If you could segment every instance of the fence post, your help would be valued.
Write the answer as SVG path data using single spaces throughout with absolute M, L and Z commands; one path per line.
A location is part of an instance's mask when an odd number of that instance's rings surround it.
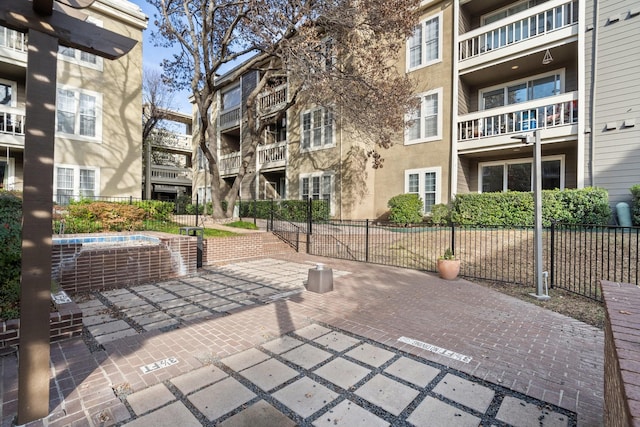
M 550 252 L 550 288 L 554 288 L 555 268 L 555 227 L 556 223 L 554 219 L 551 222 L 551 230 L 550 247 L 551 245 Z
M 129 196 L 129 205 L 132 205 L 132 196 Z
M 257 201 L 258 200 L 254 199 L 253 220 L 255 226 L 256 224 L 257 226 Z
M 456 252 L 455 247 L 455 225 L 452 221 L 451 226 L 451 250 L 454 255 L 455 255 Z
M 271 199 L 269 217 L 267 223 L 267 231 L 271 230 L 272 232 L 273 230 L 274 208 L 274 199 Z
M 198 227 L 199 209 L 199 194 L 196 194 L 196 198 L 195 213 L 195 227 Z
M 366 224 L 365 243 L 365 262 L 369 262 L 369 221 L 370 220 L 366 219 Z
M 309 254 L 310 252 L 310 243 L 312 231 L 311 226 L 312 228 L 312 199 L 308 197 L 307 204 L 307 225 L 306 230 L 307 228 L 306 245 L 306 253 Z

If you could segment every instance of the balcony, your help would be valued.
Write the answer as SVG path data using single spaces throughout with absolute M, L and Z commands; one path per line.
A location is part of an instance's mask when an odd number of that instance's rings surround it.
M 565 94 L 478 112 L 460 116 L 458 122 L 458 152 L 479 151 L 515 142 L 509 137 L 514 134 L 541 129 L 545 129 L 543 139 L 565 139 L 577 136 L 577 92 L 570 92 Z
M 219 156 L 219 170 L 221 176 L 236 174 L 238 173 L 241 161 L 241 152 L 235 152 Z
M 191 169 L 169 166 L 153 165 L 151 169 L 151 182 L 155 184 L 182 185 L 192 186 L 192 173 Z
M 507 57 L 511 55 L 522 54 L 546 44 L 573 37 L 577 35 L 578 9 L 578 1 L 552 0 L 493 23 L 480 27 L 461 35 L 459 43 L 459 63 L 460 70 L 472 69 L 481 64 Z
M 262 169 L 284 167 L 286 162 L 286 140 L 272 144 L 262 145 L 258 147 L 258 163 Z
M 240 125 L 241 112 L 241 108 L 239 106 L 234 108 L 225 110 L 219 114 L 219 129 L 224 130 L 236 127 Z
M 27 42 L 27 35 L 23 33 L 1 26 L 0 27 L 0 56 L 10 58 L 23 63 L 26 65 L 27 59 L 27 51 L 28 47 Z
M 0 141 L 4 144 L 22 147 L 24 147 L 25 110 L 23 109 L 16 108 L 0 105 Z
M 262 115 L 267 115 L 277 111 L 284 106 L 287 101 L 287 95 L 286 84 L 283 84 L 270 89 L 259 95 L 258 102 L 259 113 Z
M 154 148 L 158 148 L 170 152 L 181 154 L 190 154 L 192 151 L 192 135 L 179 134 L 166 132 L 154 132 L 151 136 L 151 143 Z

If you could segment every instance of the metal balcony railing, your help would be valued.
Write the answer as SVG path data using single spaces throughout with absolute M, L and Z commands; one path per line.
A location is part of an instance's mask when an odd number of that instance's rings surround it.
M 533 37 L 538 36 L 566 27 L 576 24 L 578 20 L 578 0 L 566 2 L 554 1 L 540 5 L 517 14 L 510 17 L 476 29 L 460 36 L 459 49 L 459 60 L 461 61 L 479 56 L 494 50 L 518 43 Z
M 0 27 L 0 47 L 2 47 L 17 51 L 27 53 L 27 35 L 23 33 L 1 26 Z
M 547 128 L 577 123 L 577 92 L 570 92 L 560 95 L 541 99 L 473 113 L 465 115 L 459 117 L 458 126 L 458 141 L 478 139 L 532 130 L 542 128 Z
M 238 107 L 228 110 L 221 112 L 219 116 L 219 126 L 221 130 L 227 129 L 240 125 L 240 120 L 241 110 L 239 106 Z
M 177 183 L 191 184 L 192 180 L 192 173 L 191 169 L 169 166 L 155 165 L 151 167 L 151 178 L 152 182 Z
M 270 166 L 275 165 L 279 163 L 284 163 L 286 156 L 286 141 L 282 141 L 277 143 L 264 145 L 258 147 L 258 161 L 260 165 Z
M 0 134 L 24 135 L 25 117 L 25 113 L 24 109 L 21 109 L 0 105 Z

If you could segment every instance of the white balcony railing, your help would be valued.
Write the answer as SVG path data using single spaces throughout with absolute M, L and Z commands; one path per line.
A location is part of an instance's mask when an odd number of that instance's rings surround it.
M 179 184 L 186 184 L 191 185 L 192 179 L 192 173 L 191 169 L 170 166 L 154 165 L 151 168 L 151 178 L 152 182 L 172 183 Z
M 578 20 L 578 0 L 563 2 L 554 1 L 552 7 L 545 3 L 512 16 L 508 23 L 503 20 L 478 28 L 460 36 L 459 49 L 459 60 L 461 61 L 479 56 L 494 50 L 515 44 L 536 36 L 541 35 L 576 24 Z
M 240 118 L 241 110 L 239 106 L 230 110 L 222 111 L 219 115 L 219 126 L 221 130 L 231 128 L 240 125 Z
M 577 92 L 571 92 L 560 95 L 508 106 L 481 111 L 459 117 L 458 126 L 458 141 L 465 141 L 527 131 L 542 128 L 549 128 L 577 123 Z
M 24 135 L 25 117 L 25 110 L 6 106 L 0 104 L 0 134 Z
M 258 161 L 260 165 L 265 166 L 279 166 L 284 164 L 286 157 L 286 141 L 282 141 L 274 144 L 263 145 L 258 147 Z
M 192 150 L 192 143 L 193 139 L 191 135 L 180 134 L 165 132 L 154 132 L 151 136 L 151 142 L 154 147 L 157 147 L 170 149 L 174 149 L 191 152 Z
M 278 108 L 285 104 L 287 100 L 286 84 L 283 84 L 276 87 L 270 89 L 261 94 L 260 94 L 258 102 L 259 110 L 261 114 L 266 114 L 278 110 Z
M 0 26 L 0 47 L 8 48 L 15 51 L 27 53 L 27 35 L 23 33 L 4 27 Z
M 241 157 L 240 152 L 236 152 L 228 154 L 219 156 L 219 169 L 221 174 L 224 175 L 235 173 L 239 171 L 241 161 Z

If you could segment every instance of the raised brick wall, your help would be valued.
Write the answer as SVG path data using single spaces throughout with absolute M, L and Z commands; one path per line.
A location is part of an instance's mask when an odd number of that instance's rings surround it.
M 603 296 L 606 308 L 605 339 L 604 393 L 605 409 L 604 419 L 606 426 L 623 426 L 640 425 L 640 288 L 631 284 L 602 281 Z
M 203 265 L 211 265 L 222 264 L 238 260 L 243 259 L 287 253 L 295 252 L 295 250 L 271 233 L 257 233 L 245 234 L 238 236 L 210 239 L 204 240 L 203 253 Z
M 56 305 L 58 312 L 50 312 L 50 338 L 52 342 L 81 335 L 83 326 L 82 319 L 82 312 L 78 306 L 73 302 Z M 18 319 L 0 322 L 0 348 L 4 348 L 12 346 L 17 346 L 19 342 L 20 322 Z

